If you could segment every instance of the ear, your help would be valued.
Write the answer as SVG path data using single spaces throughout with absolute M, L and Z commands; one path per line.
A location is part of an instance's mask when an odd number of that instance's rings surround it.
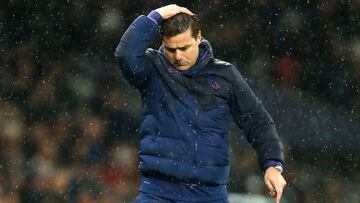
M 201 30 L 199 30 L 196 40 L 199 44 L 202 38 L 201 31 Z

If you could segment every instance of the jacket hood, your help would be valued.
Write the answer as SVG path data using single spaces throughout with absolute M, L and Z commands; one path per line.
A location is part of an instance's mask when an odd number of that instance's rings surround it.
M 212 48 L 210 44 L 206 39 L 202 38 L 200 43 L 199 46 L 199 55 L 195 64 L 187 70 L 185 71 L 180 72 L 185 75 L 191 76 L 201 72 L 204 67 L 210 60 L 214 58 Z M 164 48 L 162 44 L 159 49 L 160 52 L 164 54 Z

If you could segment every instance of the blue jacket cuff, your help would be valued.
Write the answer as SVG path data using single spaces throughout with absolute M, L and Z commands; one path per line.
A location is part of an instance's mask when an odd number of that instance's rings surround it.
M 274 166 L 279 165 L 283 168 L 284 168 L 283 163 L 279 161 L 275 160 L 267 160 L 261 165 L 261 169 L 264 173 L 265 172 L 267 168 Z
M 154 10 L 152 11 L 146 16 L 159 26 L 163 20 L 162 16 L 156 11 Z

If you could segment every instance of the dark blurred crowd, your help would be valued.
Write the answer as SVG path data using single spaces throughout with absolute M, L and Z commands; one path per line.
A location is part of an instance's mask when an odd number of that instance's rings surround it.
M 141 106 L 139 96 L 124 80 L 116 66 L 113 53 L 122 34 L 136 16 L 147 13 L 160 6 L 168 4 L 168 1 L 136 1 L 121 0 L 89 1 L 85 0 L 67 1 L 23 1 L 13 0 L 1 5 L 0 12 L 0 202 L 42 202 L 77 202 L 81 203 L 104 202 L 131 202 L 136 195 L 138 187 L 137 148 L 139 118 Z M 292 90 L 301 89 L 315 99 L 332 105 L 360 119 L 360 1 L 268 1 L 264 0 L 246 1 L 214 1 L 209 2 L 191 1 L 173 1 L 199 14 L 203 24 L 203 34 L 212 44 L 215 56 L 235 64 L 246 78 L 261 84 Z M 360 175 L 344 176 L 341 169 L 333 169 L 330 161 L 314 166 L 314 162 L 296 161 L 296 153 L 286 146 L 289 165 L 287 176 L 289 184 L 288 191 L 285 195 L 289 202 L 359 202 Z M 235 138 L 232 149 L 233 164 L 229 188 L 230 192 L 257 194 L 267 194 L 265 189 L 255 156 L 241 139 Z M 159 46 L 160 39 L 152 45 Z M 323 160 L 327 160 L 327 155 L 323 155 Z M 359 165 L 348 160 L 349 164 Z

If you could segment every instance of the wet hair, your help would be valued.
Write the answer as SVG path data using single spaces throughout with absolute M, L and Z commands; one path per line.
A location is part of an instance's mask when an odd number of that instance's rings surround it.
M 193 16 L 183 13 L 178 13 L 170 18 L 165 20 L 161 23 L 160 32 L 161 38 L 166 37 L 172 37 L 182 33 L 188 30 L 188 28 L 191 28 L 192 33 L 192 37 L 196 38 L 200 30 L 200 21 L 198 16 L 196 15 L 191 15 Z

